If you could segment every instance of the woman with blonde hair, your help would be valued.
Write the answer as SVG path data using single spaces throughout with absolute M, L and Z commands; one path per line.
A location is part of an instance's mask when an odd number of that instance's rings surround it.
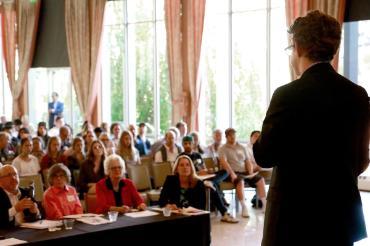
M 127 165 L 139 165 L 141 164 L 139 152 L 134 146 L 134 142 L 133 137 L 130 131 L 124 130 L 126 131 L 123 131 L 120 137 L 117 152 L 117 154 L 121 156 Z
M 173 175 L 166 176 L 167 177 L 160 195 L 159 204 L 162 207 L 166 206 L 172 209 L 170 210 L 176 210 L 179 208 L 185 208 L 189 206 L 200 209 L 205 210 L 206 206 L 206 188 L 202 180 L 198 177 L 192 160 L 186 155 L 179 155 L 177 158 L 173 167 Z M 211 199 L 215 207 L 219 210 L 222 215 L 221 221 L 229 223 L 237 223 L 239 222 L 228 213 L 226 208 L 223 204 L 220 197 L 216 191 L 210 188 Z

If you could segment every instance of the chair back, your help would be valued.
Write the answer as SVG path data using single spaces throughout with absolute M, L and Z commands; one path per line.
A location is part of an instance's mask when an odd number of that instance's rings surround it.
M 129 179 L 133 180 L 132 181 L 135 185 L 137 190 L 139 191 L 151 189 L 151 183 L 149 173 L 147 166 L 141 165 L 127 165 L 127 171 Z
M 141 165 L 146 166 L 149 172 L 150 177 L 153 177 L 153 173 L 152 166 L 153 160 L 152 156 L 144 156 L 146 157 L 141 157 Z
M 84 196 L 84 198 L 86 210 L 87 213 L 96 213 L 97 203 L 96 193 L 85 193 Z
M 153 163 L 152 167 L 153 171 L 153 173 L 154 185 L 156 189 L 162 187 L 167 177 L 167 176 L 172 174 L 172 170 L 171 163 L 169 162 L 164 162 L 160 163 Z
M 19 187 L 26 188 L 28 188 L 32 183 L 34 186 L 35 196 L 35 200 L 41 202 L 43 198 L 44 188 L 41 174 L 36 174 L 38 175 L 27 176 L 23 176 L 19 177 Z
M 213 158 L 211 157 L 205 157 L 207 158 L 203 158 L 203 160 L 207 169 L 213 168 L 212 169 L 216 168 L 215 167 L 215 164 Z

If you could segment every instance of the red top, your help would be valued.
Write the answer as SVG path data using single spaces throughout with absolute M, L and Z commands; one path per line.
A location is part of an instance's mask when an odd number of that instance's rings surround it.
M 99 181 L 96 185 L 97 206 L 96 213 L 104 213 L 108 212 L 111 206 L 116 206 L 113 189 L 109 178 L 104 178 Z M 135 208 L 139 205 L 144 202 L 131 180 L 124 178 L 120 180 L 121 192 L 121 197 L 123 205 Z
M 81 214 L 83 213 L 83 210 L 75 189 L 72 186 L 66 185 L 64 189 L 57 188 L 52 186 L 47 189 L 44 194 L 43 203 L 47 219 L 59 219 L 66 215 Z

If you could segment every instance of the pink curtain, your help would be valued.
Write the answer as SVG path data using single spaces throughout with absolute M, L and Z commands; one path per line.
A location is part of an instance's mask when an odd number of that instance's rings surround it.
M 183 119 L 184 103 L 183 86 L 182 69 L 181 36 L 181 0 L 165 0 L 165 20 L 167 36 L 167 50 L 168 64 L 170 84 L 172 105 L 172 123 L 175 124 Z
M 201 88 L 201 82 L 199 74 L 199 66 L 205 9 L 205 0 L 166 0 L 165 3 L 168 58 L 172 103 L 172 122 L 173 124 L 183 119 L 188 125 L 188 129 L 193 130 L 198 130 L 198 110 Z
M 306 15 L 308 11 L 315 10 L 319 10 L 336 18 L 341 25 L 343 24 L 345 10 L 345 6 L 346 0 L 286 0 L 286 21 L 288 27 L 293 24 L 294 20 L 298 17 Z M 338 52 L 331 63 L 336 70 L 338 67 Z M 294 73 L 291 67 L 291 73 L 293 79 L 297 77 Z
M 20 0 L 16 1 L 9 1 L 3 2 L 1 7 L 2 19 L 2 31 L 3 51 L 7 75 L 13 99 L 13 107 L 12 118 L 20 118 L 25 113 L 23 93 L 27 80 L 29 69 L 32 63 L 34 53 L 36 36 L 37 32 L 40 6 L 40 1 L 32 2 L 28 0 Z M 17 68 L 16 66 L 16 47 L 18 52 Z
M 185 115 L 185 120 L 188 124 L 189 129 L 198 130 L 198 108 L 201 90 L 201 80 L 199 74 L 199 67 L 204 20 L 205 10 L 205 4 L 206 0 L 183 0 L 183 21 L 182 25 L 183 45 L 183 80 L 187 93 L 188 91 L 185 103 L 188 106 L 187 115 Z
M 72 79 L 80 108 L 85 120 L 97 125 L 99 122 L 92 122 L 92 118 L 96 121 L 100 118 L 93 114 L 94 106 L 96 103 L 98 92 L 97 87 L 101 79 L 100 52 L 101 37 L 103 24 L 105 4 L 107 0 L 65 0 L 65 21 L 68 53 L 71 69 Z M 99 114 L 102 112 L 96 112 Z

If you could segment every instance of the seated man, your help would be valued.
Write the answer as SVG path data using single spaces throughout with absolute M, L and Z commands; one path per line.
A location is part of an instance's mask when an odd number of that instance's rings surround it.
M 29 222 L 37 220 L 40 216 L 37 204 L 33 198 L 29 193 L 29 191 L 18 187 L 19 183 L 19 177 L 17 171 L 13 166 L 9 165 L 5 165 L 0 168 L 0 228 L 8 228 L 13 226 L 18 225 L 24 222 Z
M 177 157 L 181 152 L 181 147 L 178 146 L 175 142 L 175 134 L 171 131 L 167 131 L 165 137 L 165 144 L 161 147 L 159 151 L 156 152 L 154 160 L 155 163 L 165 162 L 167 161 L 171 162 L 175 162 L 175 161 Z
M 233 182 L 236 187 L 236 191 L 237 195 L 239 201 L 242 206 L 242 217 L 249 217 L 246 205 L 244 199 L 245 198 L 244 191 L 244 179 L 251 187 L 256 187 L 258 196 L 261 200 L 263 204 L 262 208 L 264 212 L 266 202 L 266 198 L 265 183 L 263 177 L 256 175 L 250 178 L 246 178 L 246 175 L 250 175 L 253 174 L 253 170 L 252 165 L 248 158 L 246 148 L 237 142 L 235 134 L 236 132 L 233 128 L 229 128 L 225 130 L 227 142 L 219 150 L 219 157 L 221 166 L 228 172 L 229 176 L 228 178 Z
M 142 122 L 142 123 L 139 124 L 138 133 L 138 134 L 136 137 L 136 141 L 135 146 L 139 151 L 140 156 L 144 156 L 149 154 L 151 146 L 151 145 L 150 141 L 146 138 L 146 124 Z M 134 135 L 133 137 L 135 137 Z
M 0 160 L 2 163 L 11 162 L 14 158 L 14 156 L 15 154 L 11 145 L 9 142 L 10 140 L 10 136 L 8 132 L 2 131 L 4 132 L 0 132 Z

